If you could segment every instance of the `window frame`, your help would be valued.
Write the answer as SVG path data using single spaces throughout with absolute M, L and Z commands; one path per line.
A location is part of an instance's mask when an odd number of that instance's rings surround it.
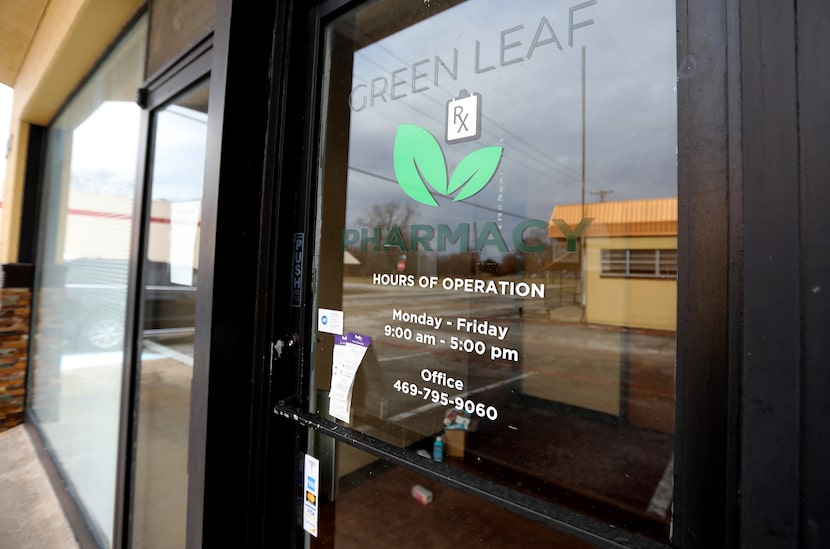
M 677 279 L 677 249 L 616 249 L 602 248 L 600 252 L 600 276 L 611 278 L 662 279 Z M 639 272 L 646 267 L 651 267 L 650 271 Z M 634 265 L 638 266 L 637 270 L 631 271 Z M 633 254 L 644 257 L 632 258 Z M 667 266 L 674 266 L 670 271 Z
M 142 109 L 138 157 L 137 188 L 133 218 L 137 220 L 131 244 L 127 294 L 128 298 L 126 313 L 127 329 L 125 340 L 125 368 L 122 385 L 121 412 L 118 449 L 119 457 L 116 478 L 115 523 L 113 541 L 114 547 L 129 547 L 132 535 L 133 481 L 134 457 L 137 423 L 138 389 L 140 385 L 141 343 L 142 338 L 141 311 L 143 291 L 145 245 L 149 229 L 150 196 L 153 134 L 152 129 L 155 113 L 167 103 L 195 84 L 209 80 L 212 59 L 213 33 L 208 32 L 160 72 L 147 78 L 137 92 L 137 102 Z

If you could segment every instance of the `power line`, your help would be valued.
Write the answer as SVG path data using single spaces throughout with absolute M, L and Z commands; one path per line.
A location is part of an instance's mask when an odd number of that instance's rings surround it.
M 494 212 L 507 216 L 515 217 L 521 219 L 527 219 L 527 216 L 513 213 L 476 203 L 466 199 L 463 204 L 472 206 L 477 208 Z M 390 182 L 397 185 L 399 182 L 394 179 L 350 165 L 347 169 L 360 173 L 385 181 Z M 432 195 L 433 195 L 432 191 L 427 190 Z

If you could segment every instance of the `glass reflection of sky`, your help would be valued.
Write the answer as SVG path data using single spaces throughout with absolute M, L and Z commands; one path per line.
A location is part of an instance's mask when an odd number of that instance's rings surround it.
M 102 104 L 73 131 L 73 152 L 71 169 L 73 176 L 73 187 L 106 194 L 121 195 L 132 193 L 135 185 L 140 115 L 140 108 L 133 102 L 108 101 Z M 204 142 L 208 114 L 176 105 L 171 105 L 158 113 L 158 125 L 165 130 L 159 133 L 155 153 L 154 183 L 153 187 L 154 199 L 175 202 L 201 199 L 201 180 L 193 182 L 194 174 L 203 174 L 205 157 Z
M 164 200 L 172 202 L 182 202 L 200 200 L 202 196 L 203 179 L 205 158 L 205 139 L 208 114 L 176 105 L 171 105 L 158 113 L 153 176 L 153 200 Z
M 399 124 L 416 124 L 430 131 L 441 142 L 450 172 L 466 154 L 480 147 L 499 145 L 505 147 L 499 170 L 486 188 L 463 204 L 438 197 L 440 208 L 419 205 L 413 223 L 495 222 L 501 209 L 506 239 L 514 225 L 527 217 L 548 221 L 554 205 L 580 203 L 582 191 L 582 46 L 586 52 L 586 202 L 599 201 L 599 191 L 608 191 L 606 201 L 676 196 L 676 114 L 675 5 L 665 0 L 601 0 L 573 12 L 574 23 L 594 21 L 573 31 L 573 45 L 569 45 L 569 8 L 580 2 L 470 0 L 359 50 L 354 57 L 352 88 L 381 77 L 391 81 L 391 72 L 406 68 L 395 77 L 408 83 L 397 88 L 400 99 L 375 100 L 375 104 L 351 113 L 347 226 L 353 228 L 373 203 L 410 200 L 396 185 L 392 162 L 395 132 Z M 445 104 L 462 89 L 482 94 L 482 137 L 476 141 L 450 145 L 443 141 Z M 457 81 L 440 71 L 437 86 L 432 82 L 435 56 L 451 65 L 457 49 Z M 418 80 L 427 90 L 411 93 L 412 64 L 429 58 L 420 68 L 430 76 Z M 501 40 L 510 47 L 504 50 L 505 64 L 500 63 Z M 493 66 L 492 70 L 476 73 L 476 45 L 478 41 L 478 70 Z M 555 44 L 549 29 L 553 29 L 561 49 Z M 537 33 L 536 47 L 527 55 Z
M 138 151 L 140 114 L 141 110 L 135 102 L 119 101 L 107 101 L 102 103 L 80 124 L 72 131 L 72 155 L 71 160 L 72 188 L 113 195 L 132 196 L 134 192 Z

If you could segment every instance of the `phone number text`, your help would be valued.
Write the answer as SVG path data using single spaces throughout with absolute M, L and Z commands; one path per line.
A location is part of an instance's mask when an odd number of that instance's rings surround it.
M 498 418 L 498 411 L 494 406 L 490 406 L 484 403 L 474 401 L 460 396 L 452 397 L 446 393 L 427 387 L 401 380 L 397 380 L 393 385 L 396 390 L 415 398 L 420 397 L 424 400 L 445 406 L 453 405 L 456 410 L 465 412 L 483 418 L 494 420 Z

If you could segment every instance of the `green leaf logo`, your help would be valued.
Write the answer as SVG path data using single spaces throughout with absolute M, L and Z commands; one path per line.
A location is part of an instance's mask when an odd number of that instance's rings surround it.
M 419 203 L 431 206 L 439 206 L 429 189 L 443 196 L 449 196 L 458 191 L 453 201 L 464 200 L 480 192 L 490 181 L 498 168 L 503 151 L 503 147 L 486 147 L 473 151 L 461 161 L 448 181 L 446 161 L 440 145 L 433 135 L 421 127 L 408 124 L 403 124 L 398 127 L 394 145 L 393 161 L 395 174 L 403 191 Z

